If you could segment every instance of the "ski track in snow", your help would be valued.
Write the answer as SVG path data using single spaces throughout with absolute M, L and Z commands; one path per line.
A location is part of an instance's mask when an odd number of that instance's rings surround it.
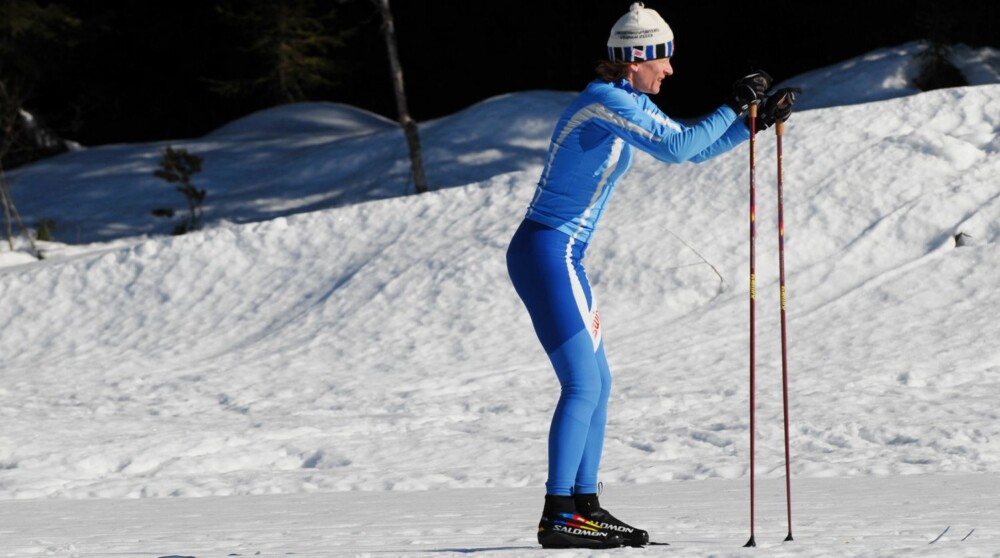
M 435 192 L 403 198 L 407 171 L 401 135 L 389 121 L 337 104 L 304 104 L 253 115 L 196 140 L 174 143 L 205 154 L 210 228 L 180 237 L 159 237 L 148 208 L 174 203 L 175 192 L 150 178 L 161 144 L 107 146 L 54 158 L 10 173 L 13 195 L 27 220 L 52 217 L 80 244 L 42 243 L 50 258 L 37 263 L 23 252 L 0 254 L 0 555 L 108 556 L 537 554 L 534 537 L 546 467 L 545 441 L 559 386 L 505 273 L 503 253 L 535 188 L 551 127 L 572 93 L 527 92 L 502 96 L 422 127 Z M 913 44 L 855 61 L 874 70 L 857 104 L 798 111 L 788 123 L 784 143 L 784 193 L 789 341 L 791 471 L 798 494 L 796 543 L 782 544 L 784 479 L 774 137 L 765 133 L 757 143 L 757 473 L 760 485 L 758 550 L 739 549 L 748 534 L 748 221 L 746 151 L 742 148 L 703 165 L 664 165 L 641 153 L 618 187 L 585 262 L 599 303 L 614 380 L 602 474 L 615 515 L 640 518 L 671 545 L 641 552 L 745 556 L 753 552 L 795 556 L 998 556 L 996 489 L 999 471 L 1000 275 L 1000 84 L 914 94 L 885 85 Z M 797 83 L 830 87 L 840 76 L 833 67 Z M 626 550 L 543 554 L 582 556 L 639 552 Z M 987 78 L 997 58 L 980 50 Z M 969 246 L 955 248 L 957 233 L 968 234 Z

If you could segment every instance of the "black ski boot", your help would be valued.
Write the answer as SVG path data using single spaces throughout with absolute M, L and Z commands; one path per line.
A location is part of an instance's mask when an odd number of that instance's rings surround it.
M 592 548 L 603 549 L 620 547 L 622 543 L 622 536 L 615 532 L 603 528 L 579 515 L 575 509 L 573 497 L 569 496 L 556 496 L 546 495 L 542 517 L 539 524 L 537 539 L 543 548 Z
M 597 494 L 575 494 L 574 499 L 576 509 L 580 515 L 608 531 L 620 534 L 624 545 L 636 547 L 643 546 L 649 543 L 649 536 L 647 531 L 632 527 L 618 519 L 600 506 Z

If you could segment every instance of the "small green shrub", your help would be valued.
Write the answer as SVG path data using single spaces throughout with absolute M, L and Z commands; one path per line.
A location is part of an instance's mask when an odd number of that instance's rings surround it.
M 44 218 L 39 220 L 36 226 L 36 240 L 50 242 L 54 240 L 53 232 L 57 229 L 55 220 Z
M 185 149 L 175 149 L 169 146 L 164 149 L 163 155 L 159 163 L 159 169 L 155 171 L 154 175 L 170 183 L 178 183 L 177 190 L 184 195 L 188 203 L 188 215 L 183 221 L 175 225 L 172 235 L 180 235 L 200 229 L 202 223 L 203 211 L 202 206 L 206 196 L 206 191 L 195 187 L 191 181 L 191 176 L 201 171 L 202 158 L 189 152 Z M 176 214 L 172 208 L 158 208 L 151 211 L 155 217 L 171 218 Z

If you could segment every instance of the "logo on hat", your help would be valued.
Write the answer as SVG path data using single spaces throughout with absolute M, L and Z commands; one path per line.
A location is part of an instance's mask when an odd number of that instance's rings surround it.
M 646 60 L 672 56 L 674 35 L 669 26 L 655 10 L 645 8 L 641 2 L 636 2 L 631 5 L 628 13 L 619 18 L 612 29 L 607 42 L 609 59 L 615 61 Z

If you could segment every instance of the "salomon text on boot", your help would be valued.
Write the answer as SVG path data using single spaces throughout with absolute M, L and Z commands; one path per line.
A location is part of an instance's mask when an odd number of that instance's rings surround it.
M 545 548 L 614 548 L 622 546 L 623 537 L 615 532 L 601 527 L 597 524 L 588 520 L 576 512 L 573 496 L 558 496 L 546 495 L 544 508 L 538 529 L 538 542 Z
M 617 533 L 621 536 L 624 545 L 636 547 L 645 545 L 649 543 L 649 537 L 648 532 L 631 526 L 616 518 L 606 510 L 601 508 L 597 494 L 576 494 L 573 499 L 577 512 L 584 518 L 610 532 Z

